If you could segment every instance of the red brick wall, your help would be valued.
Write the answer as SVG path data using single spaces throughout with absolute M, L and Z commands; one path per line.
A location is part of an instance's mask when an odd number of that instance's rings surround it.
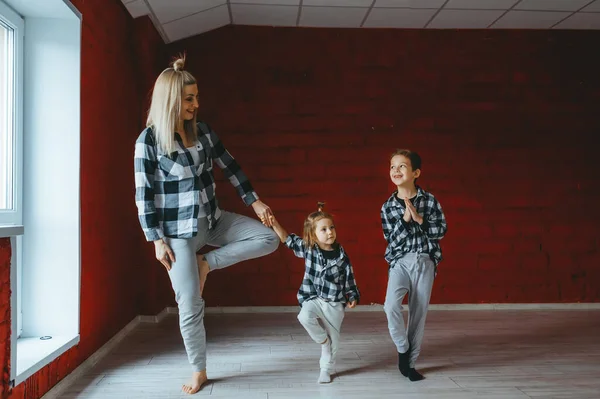
M 11 253 L 10 238 L 0 238 L 0 363 L 1 371 L 0 394 L 4 397 L 8 382 L 10 378 L 10 335 L 11 329 L 10 298 L 11 294 L 10 283 L 10 269 Z
M 168 47 L 169 55 L 187 49 L 190 70 L 198 76 L 203 99 L 202 112 L 246 170 L 264 201 L 271 205 L 288 230 L 299 232 L 304 215 L 313 210 L 317 200 L 325 200 L 337 219 L 339 237 L 353 260 L 364 303 L 383 302 L 386 273 L 378 209 L 392 190 L 387 175 L 387 156 L 394 147 L 410 147 L 424 155 L 422 185 L 436 194 L 445 209 L 450 227 L 443 246 L 446 259 L 441 265 L 432 300 L 436 303 L 487 302 L 590 302 L 600 300 L 600 278 L 597 234 L 600 166 L 595 155 L 596 133 L 600 123 L 595 113 L 600 95 L 599 56 L 590 50 L 600 38 L 599 34 L 586 32 L 420 31 L 293 29 L 229 27 Z M 147 20 L 133 23 L 118 0 L 107 2 L 74 1 L 84 15 L 82 81 L 82 287 L 81 343 L 13 391 L 12 398 L 38 398 L 140 313 L 156 313 L 173 300 L 163 268 L 152 261 L 152 248 L 142 238 L 133 201 L 132 145 L 142 125 L 144 99 L 158 71 L 165 66 L 160 53 L 160 40 Z M 282 247 L 275 254 L 210 274 L 206 292 L 208 305 L 293 305 L 302 272 L 302 263 Z M 7 239 L 0 239 L 0 354 L 3 390 L 8 380 L 9 354 L 8 272 L 10 255 Z M 220 181 L 218 191 L 223 208 L 251 215 L 251 209 L 243 207 L 229 183 Z
M 322 199 L 337 217 L 339 239 L 353 261 L 364 304 L 384 301 L 386 277 L 379 209 L 392 191 L 388 176 L 388 155 L 395 147 L 408 147 L 421 153 L 424 163 L 420 184 L 439 198 L 447 216 L 450 231 L 442 243 L 445 257 L 434 287 L 432 303 L 536 302 L 591 302 L 600 300 L 600 260 L 597 226 L 600 221 L 600 165 L 597 155 L 600 89 L 600 58 L 591 50 L 600 40 L 599 32 L 519 31 L 462 31 L 283 29 L 248 27 L 228 27 L 168 46 L 168 54 L 187 51 L 189 69 L 199 78 L 202 113 L 244 168 L 259 193 L 289 231 L 300 232 L 303 219 Z M 293 305 L 303 270 L 302 262 L 282 247 L 273 255 L 210 274 L 205 292 L 208 305 Z M 220 182 L 218 191 L 223 208 L 250 215 L 227 182 Z
M 74 5 L 83 13 L 81 89 L 81 246 L 81 340 L 79 344 L 11 391 L 7 393 L 10 365 L 10 330 L 9 287 L 10 251 L 8 239 L 0 239 L 0 366 L 2 370 L 2 397 L 35 399 L 40 397 L 98 349 L 135 317 L 148 309 L 146 297 L 152 298 L 153 285 L 147 273 L 148 268 L 147 250 L 138 221 L 134 202 L 133 157 L 134 142 L 142 128 L 143 98 L 149 87 L 148 76 L 155 77 L 164 44 L 147 17 L 134 22 L 119 0 L 103 1 L 73 0 Z

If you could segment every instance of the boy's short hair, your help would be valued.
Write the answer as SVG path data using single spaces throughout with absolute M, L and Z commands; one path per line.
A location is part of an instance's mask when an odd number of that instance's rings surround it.
M 390 162 L 393 157 L 400 155 L 404 156 L 410 160 L 413 171 L 419 169 L 421 169 L 421 158 L 417 153 L 407 149 L 398 149 L 392 153 L 390 157 Z

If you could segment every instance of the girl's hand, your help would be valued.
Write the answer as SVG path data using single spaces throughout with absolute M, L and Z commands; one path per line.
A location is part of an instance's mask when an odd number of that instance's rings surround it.
M 356 300 L 353 301 L 348 304 L 348 307 L 352 309 L 353 308 L 357 305 L 357 304 Z
M 163 264 L 167 271 L 170 271 L 172 267 L 172 263 L 175 262 L 175 258 L 174 254 L 169 246 L 161 239 L 154 241 L 155 247 L 155 251 L 156 259 L 160 261 Z
M 252 205 L 253 209 L 260 220 L 266 227 L 272 227 L 271 218 L 270 218 L 273 214 L 270 208 L 260 200 L 256 200 Z

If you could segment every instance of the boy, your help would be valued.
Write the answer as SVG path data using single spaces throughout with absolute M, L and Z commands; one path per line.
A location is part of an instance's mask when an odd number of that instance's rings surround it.
M 418 154 L 409 150 L 397 150 L 391 156 L 390 177 L 397 189 L 383 205 L 381 211 L 383 234 L 388 243 L 385 258 L 389 265 L 388 283 L 384 307 L 391 337 L 398 350 L 398 366 L 401 373 L 412 381 L 418 381 L 424 378 L 414 367 L 420 352 L 428 306 L 437 266 L 442 259 L 439 242 L 445 235 L 447 228 L 446 221 L 441 206 L 434 196 L 417 186 L 416 182 L 421 173 L 421 159 Z M 408 331 L 405 330 L 401 304 L 406 293 L 409 301 Z

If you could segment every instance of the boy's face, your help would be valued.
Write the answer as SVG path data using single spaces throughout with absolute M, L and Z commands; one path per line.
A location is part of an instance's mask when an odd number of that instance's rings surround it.
M 394 185 L 399 186 L 407 186 L 413 184 L 415 179 L 419 177 L 420 173 L 420 169 L 414 170 L 413 171 L 410 159 L 402 155 L 396 155 L 391 159 L 390 170 L 390 177 Z

